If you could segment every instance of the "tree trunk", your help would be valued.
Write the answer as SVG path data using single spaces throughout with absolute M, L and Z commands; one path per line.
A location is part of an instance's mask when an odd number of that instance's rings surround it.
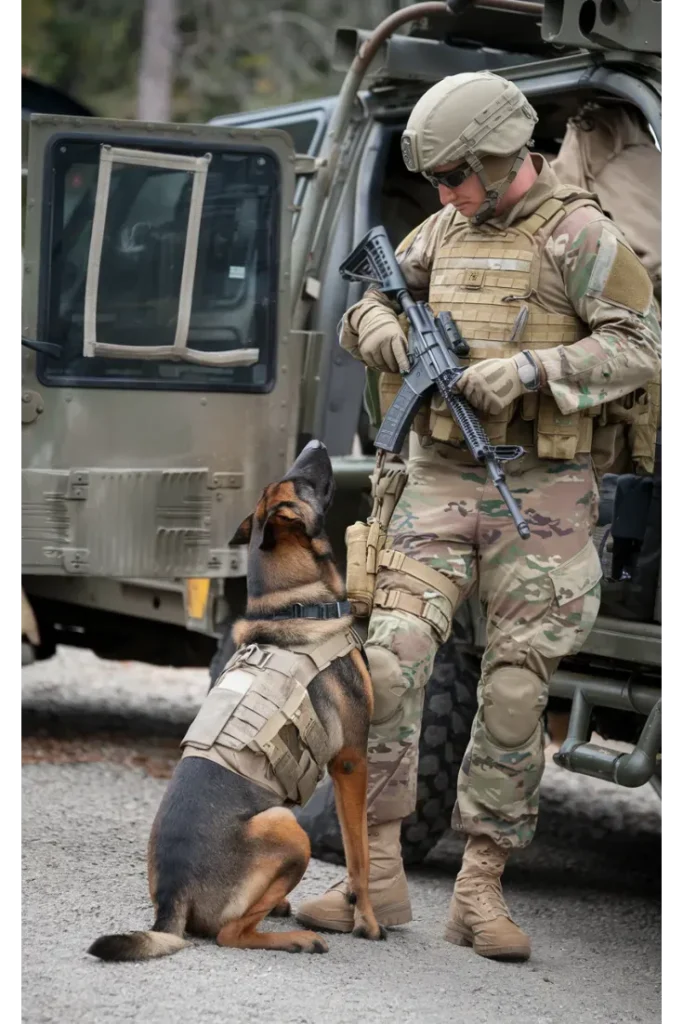
M 172 116 L 172 97 L 174 74 L 174 60 L 178 51 L 177 14 L 177 0 L 145 0 L 143 21 L 141 55 L 139 68 L 137 117 L 141 120 L 169 122 Z

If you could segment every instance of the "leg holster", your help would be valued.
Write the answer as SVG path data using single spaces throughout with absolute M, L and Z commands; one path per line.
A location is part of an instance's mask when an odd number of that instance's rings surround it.
M 407 471 L 403 464 L 397 463 L 385 468 L 386 452 L 379 452 L 372 478 L 373 509 L 367 522 L 357 522 L 348 527 L 345 535 L 347 551 L 347 594 L 355 617 L 367 618 L 372 610 L 379 560 L 385 545 L 389 523 L 403 491 L 407 478 Z

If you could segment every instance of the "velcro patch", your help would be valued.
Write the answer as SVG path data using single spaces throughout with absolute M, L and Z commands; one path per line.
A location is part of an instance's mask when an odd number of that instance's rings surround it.
M 616 255 L 603 290 L 603 298 L 618 305 L 622 305 L 642 315 L 646 313 L 650 306 L 652 299 L 652 287 L 650 279 L 645 269 L 634 253 L 623 244 L 618 242 Z
M 603 233 L 600 245 L 588 286 L 588 293 L 602 299 L 611 304 L 618 305 L 644 316 L 651 304 L 653 295 L 651 282 L 646 270 L 632 251 L 611 234 Z

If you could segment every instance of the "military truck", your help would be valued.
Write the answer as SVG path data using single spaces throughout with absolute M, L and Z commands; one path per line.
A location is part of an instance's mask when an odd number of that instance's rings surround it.
M 394 244 L 439 206 L 435 189 L 404 168 L 398 143 L 410 110 L 424 90 L 447 73 L 489 69 L 517 82 L 540 114 L 534 146 L 549 156 L 557 152 L 568 120 L 590 99 L 635 107 L 661 145 L 660 3 L 580 0 L 451 0 L 400 7 L 371 32 L 341 27 L 335 35 L 335 63 L 346 74 L 337 96 L 253 113 L 220 117 L 207 125 L 155 124 L 47 114 L 31 118 L 24 259 L 22 416 L 23 422 L 23 583 L 40 631 L 39 656 L 48 656 L 56 642 L 83 644 L 103 655 L 180 665 L 209 663 L 214 680 L 231 652 L 230 625 L 245 601 L 245 557 L 229 540 L 265 483 L 279 476 L 311 436 L 323 439 L 332 456 L 338 486 L 329 527 L 341 561 L 345 526 L 368 513 L 374 429 L 363 401 L 365 370 L 337 345 L 336 326 L 344 310 L 360 297 L 360 286 L 342 280 L 337 267 L 369 228 L 382 222 Z M 653 475 L 635 485 L 631 477 L 606 477 L 598 535 L 606 572 L 601 617 L 581 654 L 563 663 L 552 682 L 550 710 L 571 709 L 568 732 L 556 759 L 567 769 L 633 787 L 661 779 L 660 459 Z M 429 687 L 422 733 L 418 809 L 403 827 L 406 860 L 422 859 L 448 826 L 459 764 L 469 735 L 484 634 L 480 609 L 473 601 L 456 617 L 453 640 L 440 652 Z M 328 791 L 322 783 L 306 819 L 318 855 L 335 856 L 340 849 Z M 633 753 L 611 749 L 610 739 L 635 743 Z M 589 741 L 594 729 L 607 745 Z

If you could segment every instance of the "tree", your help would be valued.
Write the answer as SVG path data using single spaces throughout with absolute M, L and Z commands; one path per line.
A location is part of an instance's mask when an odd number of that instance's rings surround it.
M 179 50 L 179 38 L 177 28 L 177 0 L 145 0 L 142 28 L 142 41 L 139 66 L 137 116 L 140 120 L 167 121 L 172 120 L 172 107 L 175 58 Z

